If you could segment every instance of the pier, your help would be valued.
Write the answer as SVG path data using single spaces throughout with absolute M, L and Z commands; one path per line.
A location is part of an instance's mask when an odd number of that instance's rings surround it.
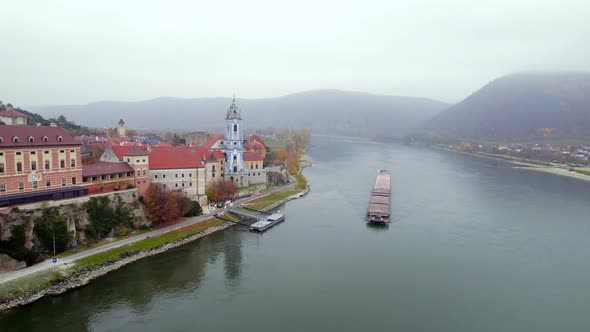
M 249 211 L 242 210 L 240 209 L 228 208 L 227 211 L 233 214 L 237 215 L 241 217 L 246 218 L 257 220 L 254 224 L 249 225 L 249 229 L 253 231 L 263 232 L 277 224 L 285 220 L 285 216 L 282 214 L 269 214 L 269 213 L 248 208 Z M 239 222 L 231 221 L 237 223 Z

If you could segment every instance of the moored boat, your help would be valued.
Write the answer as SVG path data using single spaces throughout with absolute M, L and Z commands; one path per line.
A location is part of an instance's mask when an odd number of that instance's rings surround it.
M 378 223 L 380 224 L 389 223 L 390 219 L 390 196 L 391 192 L 390 177 L 389 171 L 385 170 L 381 170 L 378 174 L 372 191 L 367 210 L 366 221 L 370 223 Z

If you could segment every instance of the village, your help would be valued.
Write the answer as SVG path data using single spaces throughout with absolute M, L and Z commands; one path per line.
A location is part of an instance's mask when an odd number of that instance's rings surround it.
M 121 118 L 114 128 L 76 136 L 56 123 L 31 125 L 28 115 L 9 104 L 0 112 L 0 213 L 3 219 L 0 225 L 0 272 L 16 271 L 68 251 L 89 250 L 118 240 L 123 245 L 129 236 L 134 235 L 137 239 L 150 240 L 149 230 L 159 235 L 168 234 L 149 246 L 154 248 L 170 242 L 170 235 L 178 240 L 229 225 L 225 220 L 232 217 L 213 218 L 230 202 L 249 202 L 251 207 L 262 209 L 281 202 L 307 187 L 300 163 L 305 143 L 309 141 L 308 131 L 292 132 L 279 138 L 273 133 L 244 135 L 242 113 L 234 99 L 226 110 L 220 110 L 220 123 L 225 122 L 225 133 L 196 132 L 162 135 L 140 133 L 127 127 Z M 47 286 L 49 276 L 45 275 L 40 280 L 37 289 Z
M 577 145 L 562 144 L 564 145 L 541 143 L 518 143 L 500 144 L 476 143 L 464 140 L 455 145 L 449 145 L 448 148 L 451 149 L 482 154 L 494 155 L 507 158 L 515 158 L 538 164 L 569 167 L 580 172 L 584 172 L 584 170 L 578 170 L 578 168 L 585 168 L 590 166 L 590 146 L 586 145 Z

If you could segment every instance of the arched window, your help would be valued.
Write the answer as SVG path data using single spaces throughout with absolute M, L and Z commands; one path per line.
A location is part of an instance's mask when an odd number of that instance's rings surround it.
M 237 161 L 237 157 L 235 154 L 233 157 L 233 161 Z
M 142 170 L 143 172 L 144 177 L 147 173 L 147 172 L 145 168 Z
M 63 141 L 63 137 L 62 136 L 58 136 L 57 139 L 60 143 L 61 142 Z
M 34 138 L 31 136 L 29 136 L 28 139 L 29 142 L 34 142 Z
M 19 138 L 15 136 L 14 138 L 13 136 L 13 142 L 15 143 L 19 143 Z
M 0 143 L 3 143 L 3 139 L 4 138 L 0 137 Z
M 234 124 L 233 129 L 234 132 L 237 132 L 237 128 L 238 128 L 237 124 Z
M 43 137 L 43 142 L 48 142 L 48 137 L 46 136 Z

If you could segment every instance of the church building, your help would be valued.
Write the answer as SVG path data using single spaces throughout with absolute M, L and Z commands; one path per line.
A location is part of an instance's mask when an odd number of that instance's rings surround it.
M 262 167 L 263 158 L 260 154 L 250 152 L 245 155 L 244 150 L 243 127 L 241 113 L 236 104 L 235 97 L 227 111 L 225 136 L 222 144 L 226 159 L 224 177 L 226 180 L 230 180 L 234 183 L 236 187 L 246 187 L 255 184 L 266 183 L 266 172 Z M 255 169 L 253 165 L 256 165 Z

